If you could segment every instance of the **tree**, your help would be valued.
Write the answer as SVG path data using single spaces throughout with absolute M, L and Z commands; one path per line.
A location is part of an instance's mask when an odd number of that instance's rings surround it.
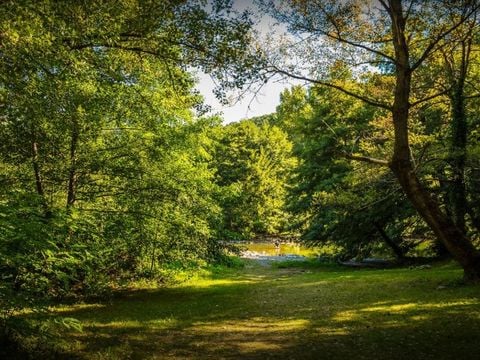
M 0 290 L 0 337 L 14 332 L 4 330 L 13 309 L 36 305 L 49 299 L 75 296 L 102 295 L 104 291 L 134 277 L 153 276 L 160 281 L 167 281 L 172 272 L 215 260 L 221 251 L 218 235 L 221 212 L 215 197 L 217 190 L 210 165 L 212 144 L 208 135 L 216 120 L 198 118 L 202 110 L 202 100 L 193 89 L 195 79 L 186 69 L 197 67 L 217 77 L 226 87 L 244 84 L 249 79 L 239 72 L 237 77 L 232 73 L 244 59 L 250 69 L 255 67 L 257 60 L 244 50 L 250 36 L 251 22 L 244 16 L 236 16 L 227 1 L 179 1 L 42 1 L 3 1 L 0 11 Z
M 394 129 L 394 143 L 392 157 L 388 160 L 363 157 L 357 159 L 389 167 L 395 176 L 412 205 L 452 255 L 463 266 L 465 279 L 469 281 L 480 281 L 480 253 L 449 216 L 442 211 L 439 204 L 423 184 L 417 173 L 412 158 L 409 135 L 410 112 L 416 106 L 439 96 L 444 92 L 432 93 L 415 86 L 416 74 L 429 58 L 439 54 L 445 40 L 464 24 L 472 20 L 479 6 L 476 1 L 441 2 L 381 0 L 377 3 L 373 2 L 351 1 L 344 2 L 326 1 L 319 2 L 301 1 L 268 2 L 268 10 L 279 20 L 284 22 L 305 41 L 299 42 L 306 52 L 301 54 L 298 47 L 291 46 L 285 53 L 298 51 L 288 67 L 272 61 L 271 71 L 320 85 L 334 88 L 369 104 L 389 111 Z M 302 58 L 326 61 L 333 67 L 340 61 L 347 64 L 360 74 L 369 70 L 360 68 L 365 64 L 388 70 L 393 68 L 393 80 L 390 96 L 378 98 L 365 86 L 358 90 L 341 79 L 332 78 L 325 75 L 325 68 L 315 66 L 309 74 L 305 74 L 298 61 Z
M 225 195 L 222 203 L 224 211 L 226 229 L 231 236 L 249 238 L 259 235 L 278 235 L 285 230 L 288 217 L 285 208 L 285 204 L 287 189 L 287 180 L 296 161 L 291 155 L 292 145 L 286 135 L 281 129 L 266 122 L 260 125 L 255 124 L 254 119 L 231 124 L 225 126 L 216 154 L 217 182 L 224 190 Z
M 340 246 L 338 256 L 346 258 L 367 256 L 380 246 L 387 247 L 400 260 L 404 259 L 408 250 L 417 242 L 410 241 L 418 227 L 416 217 L 390 172 L 367 163 L 351 162 L 342 155 L 359 156 L 363 153 L 374 153 L 377 157 L 388 152 L 391 147 L 386 135 L 389 130 L 384 127 L 384 112 L 346 95 L 332 89 L 314 86 L 309 89 L 308 93 L 301 87 L 295 87 L 282 93 L 281 102 L 277 109 L 276 118 L 277 123 L 287 127 L 294 144 L 294 154 L 299 160 L 293 174 L 289 199 L 289 210 L 295 214 L 295 227 L 301 231 L 303 241 L 310 245 L 333 243 Z
M 241 84 L 248 78 L 226 76 L 229 69 L 235 69 L 241 57 L 252 66 L 255 58 L 243 51 L 250 37 L 250 20 L 231 13 L 229 4 L 219 1 L 207 5 L 202 1 L 136 1 L 104 2 L 57 2 L 6 1 L 0 11 L 0 83 L 1 129 L 0 162 L 2 169 L 0 196 L 1 222 L 0 250 L 2 279 L 13 290 L 34 290 L 36 297 L 100 292 L 110 281 L 114 282 L 132 274 L 146 274 L 144 270 L 176 264 L 189 265 L 204 259 L 211 260 L 212 251 L 217 245 L 217 225 L 220 211 L 213 196 L 216 191 L 209 165 L 211 146 L 207 133 L 215 121 L 196 117 L 194 111 L 202 109 L 201 99 L 193 89 L 194 79 L 185 69 L 194 65 L 217 76 L 228 85 Z
M 466 179 L 467 146 L 468 142 L 468 129 L 467 102 L 469 95 L 473 95 L 475 92 L 470 84 L 472 61 L 472 49 L 474 39 L 475 19 L 470 23 L 465 25 L 469 27 L 455 36 L 459 39 L 454 42 L 447 43 L 444 49 L 442 49 L 444 67 L 449 91 L 447 93 L 450 103 L 451 110 L 450 151 L 449 162 L 452 170 L 451 183 L 448 189 L 449 208 L 451 212 L 453 220 L 458 228 L 464 233 L 467 231 L 466 226 L 466 214 L 469 207 L 467 198 Z

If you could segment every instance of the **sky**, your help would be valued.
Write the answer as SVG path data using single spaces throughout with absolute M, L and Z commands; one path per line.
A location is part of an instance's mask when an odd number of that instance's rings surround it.
M 295 84 L 299 84 L 299 82 L 294 80 L 286 81 L 281 81 L 273 79 L 266 83 L 257 94 L 246 94 L 243 99 L 234 102 L 230 105 L 225 106 L 219 103 L 212 91 L 215 86 L 211 78 L 207 74 L 197 73 L 199 80 L 197 88 L 204 97 L 206 105 L 210 105 L 213 111 L 209 114 L 223 113 L 222 117 L 225 123 L 235 122 L 245 118 L 249 118 L 272 113 L 276 111 L 276 107 L 280 102 L 280 94 L 285 88 L 289 88 Z M 272 31 L 276 32 L 286 31 L 283 26 L 278 27 L 274 26 L 274 19 L 267 15 L 263 15 L 254 28 L 259 31 L 261 35 L 272 34 Z M 241 11 L 248 9 L 254 9 L 254 13 L 259 13 L 258 8 L 254 5 L 252 0 L 233 0 L 234 9 Z
M 199 74 L 199 81 L 197 88 L 204 97 L 206 105 L 210 105 L 212 109 L 211 114 L 222 113 L 221 115 L 225 123 L 235 122 L 245 118 L 249 118 L 272 113 L 276 111 L 276 107 L 280 102 L 280 94 L 285 88 L 289 88 L 295 83 L 292 81 L 288 82 L 284 81 L 281 82 L 272 80 L 265 84 L 257 94 L 246 94 L 244 98 L 230 105 L 225 106 L 219 103 L 212 91 L 215 86 L 213 82 L 209 76 L 205 74 Z

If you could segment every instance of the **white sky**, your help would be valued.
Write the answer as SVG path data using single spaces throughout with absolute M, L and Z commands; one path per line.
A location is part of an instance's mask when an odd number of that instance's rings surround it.
M 224 123 L 232 122 L 247 118 L 273 113 L 280 102 L 280 94 L 284 89 L 301 82 L 291 80 L 289 81 L 276 81 L 272 79 L 266 84 L 262 88 L 257 94 L 246 94 L 241 100 L 233 102 L 232 105 L 226 106 L 219 103 L 212 91 L 215 86 L 211 78 L 207 75 L 200 73 L 198 74 L 199 82 L 197 88 L 204 97 L 206 104 L 211 106 L 212 110 L 211 115 L 221 112 Z M 258 21 L 255 27 L 262 35 L 270 34 L 285 31 L 285 27 L 274 27 L 274 19 L 267 15 L 263 15 Z M 253 3 L 253 0 L 234 0 L 234 9 L 241 11 L 248 9 L 253 9 L 255 14 L 260 12 Z M 231 95 L 235 99 L 235 94 L 226 94 Z
M 205 99 L 205 104 L 210 105 L 212 109 L 211 115 L 218 113 L 222 116 L 224 123 L 228 123 L 247 118 L 268 114 L 275 112 L 277 106 L 280 102 L 280 94 L 284 89 L 292 86 L 293 82 L 288 83 L 284 81 L 280 82 L 271 81 L 263 86 L 259 93 L 255 94 L 246 94 L 243 99 L 231 105 L 227 106 L 220 104 L 213 93 L 215 85 L 208 75 L 203 74 L 199 75 L 199 81 L 197 88 Z

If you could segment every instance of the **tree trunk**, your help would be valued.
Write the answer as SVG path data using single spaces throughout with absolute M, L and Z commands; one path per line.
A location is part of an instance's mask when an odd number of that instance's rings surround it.
M 35 181 L 37 194 L 44 198 L 45 195 L 44 192 L 43 184 L 40 170 L 40 166 L 38 160 L 38 144 L 35 139 L 33 139 L 31 144 L 32 148 L 32 163 L 34 171 L 35 177 Z
M 467 192 L 469 196 L 467 203 L 467 212 L 469 216 L 471 224 L 475 228 L 478 233 L 480 233 L 480 207 L 479 209 L 480 201 L 480 190 L 478 185 L 480 184 L 480 168 L 472 168 L 471 166 L 470 170 L 471 172 L 469 176 L 469 183 L 466 184 L 467 188 Z
M 403 249 L 387 234 L 383 228 L 379 223 L 375 222 L 374 225 L 377 230 L 385 242 L 392 250 L 395 254 L 397 258 L 401 261 L 405 259 L 405 253 Z
M 72 129 L 70 145 L 70 166 L 68 182 L 67 203 L 67 208 L 73 207 L 76 199 L 77 177 L 77 149 L 79 137 L 79 132 L 78 125 L 77 121 L 73 120 Z
M 414 207 L 455 259 L 460 263 L 464 270 L 464 276 L 466 280 L 480 282 L 480 255 L 471 242 L 466 238 L 465 234 L 456 227 L 453 221 L 442 212 L 438 204 L 426 189 L 422 185 L 415 172 L 411 159 L 408 134 L 409 101 L 411 81 L 411 72 L 408 45 L 405 36 L 405 20 L 402 7 L 401 0 L 390 0 L 390 10 L 392 21 L 392 27 L 396 64 L 396 82 L 392 112 L 395 138 L 394 151 L 390 167 Z
M 480 231 L 480 217 L 471 206 L 467 206 L 467 213 L 468 213 L 472 224 L 479 233 Z
M 451 138 L 450 151 L 450 164 L 452 168 L 452 176 L 450 185 L 448 188 L 448 198 L 450 207 L 452 214 L 453 221 L 460 231 L 466 233 L 465 217 L 467 212 L 467 205 L 465 179 L 465 170 L 467 139 L 467 123 L 465 109 L 465 98 L 464 94 L 465 82 L 468 72 L 468 68 L 471 44 L 470 33 L 466 39 L 461 42 L 461 54 L 459 68 L 454 69 L 455 60 L 451 57 L 455 56 L 445 54 L 445 58 L 446 70 L 452 84 L 452 90 L 449 97 L 452 109 Z
M 45 218 L 50 218 L 52 214 L 45 196 L 45 192 L 43 183 L 39 161 L 39 157 L 38 144 L 35 133 L 35 130 L 32 130 L 31 137 L 32 164 L 34 172 L 35 180 L 36 192 L 41 198 L 42 204 L 44 211 Z
M 438 204 L 422 186 L 413 169 L 409 163 L 403 163 L 393 160 L 391 166 L 407 196 L 420 215 L 426 222 L 433 231 L 437 237 L 445 246 L 451 255 L 461 264 L 464 269 L 465 279 L 473 281 L 480 281 L 480 255 L 473 245 L 467 238 L 455 225 L 452 220 L 445 215 L 440 209 Z
M 461 232 L 466 233 L 465 221 L 466 209 L 465 169 L 467 137 L 467 127 L 464 108 L 463 89 L 456 89 L 451 100 L 453 108 L 452 125 L 451 163 L 452 169 L 452 181 L 449 190 L 449 199 L 454 223 Z

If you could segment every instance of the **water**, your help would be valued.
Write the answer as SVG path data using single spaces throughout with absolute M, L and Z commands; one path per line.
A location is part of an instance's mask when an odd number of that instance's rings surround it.
M 274 255 L 296 255 L 310 257 L 318 255 L 320 249 L 312 248 L 308 248 L 299 244 L 293 243 L 284 243 L 280 244 L 280 248 L 277 250 L 272 242 L 257 242 L 253 243 L 249 243 L 241 245 L 241 249 L 244 250 L 254 252 L 265 255 L 273 256 Z

